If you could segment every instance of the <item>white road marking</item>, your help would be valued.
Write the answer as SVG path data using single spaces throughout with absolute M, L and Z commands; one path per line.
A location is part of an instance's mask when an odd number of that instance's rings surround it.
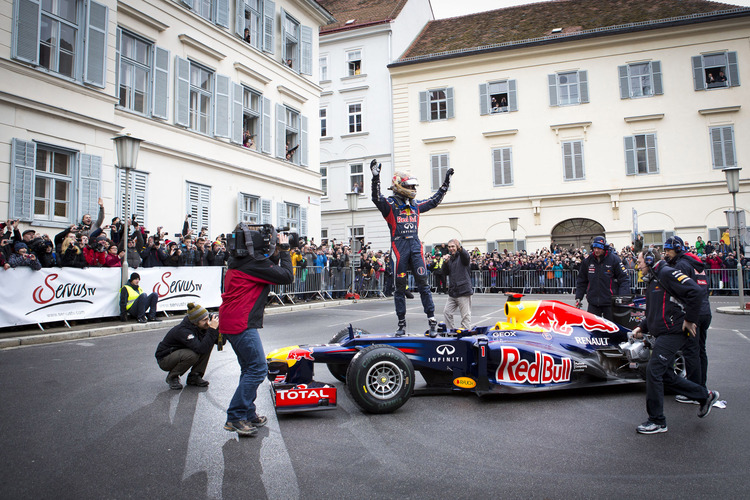
M 737 335 L 748 341 L 750 341 L 750 338 L 749 338 L 738 330 L 733 330 Z
M 289 453 L 284 442 L 271 397 L 269 382 L 265 382 L 259 387 L 258 397 L 256 401 L 258 415 L 266 415 L 268 419 L 266 426 L 270 434 L 262 440 L 260 452 L 260 462 L 264 468 L 261 477 L 268 499 L 282 499 L 295 500 L 300 498 L 300 490 Z

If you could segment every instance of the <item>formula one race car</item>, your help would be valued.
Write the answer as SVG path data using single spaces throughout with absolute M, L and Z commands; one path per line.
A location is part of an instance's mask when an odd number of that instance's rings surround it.
M 314 363 L 324 363 L 335 378 L 345 383 L 352 398 L 367 413 L 390 413 L 401 407 L 414 394 L 416 370 L 421 374 L 430 392 L 470 391 L 480 396 L 492 393 L 515 393 L 643 382 L 650 353 L 647 341 L 630 338 L 629 329 L 561 302 L 552 300 L 526 301 L 518 294 L 509 294 L 505 307 L 506 321 L 469 330 L 446 330 L 443 324 L 436 338 L 425 335 L 374 335 L 350 326 L 333 337 L 329 344 L 291 346 L 270 352 L 266 358 L 277 413 L 336 408 L 336 387 L 313 381 Z M 635 315 L 641 308 L 633 307 Z

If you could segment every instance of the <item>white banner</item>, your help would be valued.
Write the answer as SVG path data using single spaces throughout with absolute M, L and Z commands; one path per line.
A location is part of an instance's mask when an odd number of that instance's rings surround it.
M 37 272 L 27 268 L 13 268 L 0 271 L 0 327 L 71 320 L 119 316 L 120 268 L 45 268 Z M 187 302 L 195 302 L 205 307 L 218 307 L 221 303 L 222 267 L 164 267 L 160 268 L 140 268 L 135 270 L 141 277 L 140 287 L 147 293 L 156 293 L 159 297 L 158 310 L 185 310 Z

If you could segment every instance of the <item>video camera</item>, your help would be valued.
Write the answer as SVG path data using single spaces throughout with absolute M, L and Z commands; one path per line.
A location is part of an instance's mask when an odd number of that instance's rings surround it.
M 236 228 L 233 232 L 227 235 L 226 247 L 230 256 L 235 257 L 260 256 L 273 254 L 279 241 L 278 238 L 278 233 L 284 233 L 289 235 L 289 248 L 295 248 L 299 246 L 299 238 L 298 233 L 289 233 L 289 227 L 277 228 L 270 224 L 249 224 L 242 222 Z

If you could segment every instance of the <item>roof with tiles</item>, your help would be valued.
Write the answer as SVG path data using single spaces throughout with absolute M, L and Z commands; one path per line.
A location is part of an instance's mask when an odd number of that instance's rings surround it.
M 322 34 L 358 28 L 369 25 L 385 23 L 395 19 L 401 11 L 408 0 L 318 0 L 319 4 L 327 10 L 336 18 L 336 22 L 321 27 L 320 32 Z
M 554 0 L 452 18 L 430 21 L 400 59 L 423 58 L 451 51 L 469 52 L 473 49 L 538 39 L 542 37 L 562 37 L 585 33 L 589 30 L 624 25 L 631 23 L 645 23 L 685 16 L 731 10 L 744 9 L 735 5 L 704 0 Z

